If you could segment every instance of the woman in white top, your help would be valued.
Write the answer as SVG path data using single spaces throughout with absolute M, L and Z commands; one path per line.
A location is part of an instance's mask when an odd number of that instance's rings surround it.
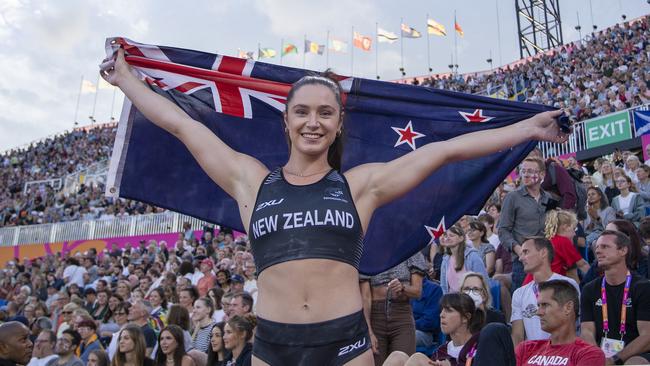
M 616 177 L 616 185 L 620 192 L 620 194 L 614 198 L 611 205 L 616 212 L 617 217 L 626 219 L 632 222 L 637 226 L 638 226 L 641 219 L 644 215 L 644 201 L 640 195 L 636 192 L 636 188 L 630 177 L 626 175 Z

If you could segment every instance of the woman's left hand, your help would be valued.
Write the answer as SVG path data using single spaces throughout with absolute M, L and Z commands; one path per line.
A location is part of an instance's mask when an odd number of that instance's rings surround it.
M 557 120 L 563 113 L 562 109 L 556 111 L 542 112 L 527 120 L 528 124 L 526 128 L 531 128 L 532 138 L 536 140 L 558 143 L 562 143 L 567 141 L 570 134 L 562 132 Z

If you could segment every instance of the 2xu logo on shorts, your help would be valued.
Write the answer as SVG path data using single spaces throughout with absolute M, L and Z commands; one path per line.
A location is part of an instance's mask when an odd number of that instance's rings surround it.
M 362 339 L 352 344 L 340 348 L 338 355 L 339 357 L 347 354 L 355 350 L 360 349 L 365 346 L 366 342 L 366 337 L 363 337 Z

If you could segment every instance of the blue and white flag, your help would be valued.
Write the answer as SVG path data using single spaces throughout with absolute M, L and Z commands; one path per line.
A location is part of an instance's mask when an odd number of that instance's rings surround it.
M 650 109 L 648 105 L 646 105 L 633 110 L 634 128 L 635 126 L 636 136 L 639 136 L 647 134 L 650 132 Z
M 290 86 L 310 71 L 232 57 L 170 47 L 141 44 L 122 38 L 107 39 L 106 50 L 109 57 L 119 46 L 125 49 L 127 62 L 137 69 L 153 90 L 174 102 L 193 118 L 203 123 L 234 150 L 256 157 L 271 170 L 286 163 L 288 156 L 281 116 Z M 527 104 L 423 87 L 343 76 L 340 80 L 344 91 L 346 137 L 342 171 L 363 163 L 390 161 L 429 143 L 449 139 L 469 132 L 496 128 L 515 123 L 551 108 L 541 105 Z M 530 141 L 501 152 L 477 159 L 450 164 L 439 169 L 408 194 L 376 211 L 366 233 L 360 271 L 366 274 L 379 273 L 400 263 L 438 237 L 463 215 L 478 213 L 493 191 L 535 146 L 537 142 Z M 245 232 L 236 203 L 208 177 L 181 142 L 149 121 L 126 99 L 121 116 L 107 184 L 107 194 L 142 201 Z

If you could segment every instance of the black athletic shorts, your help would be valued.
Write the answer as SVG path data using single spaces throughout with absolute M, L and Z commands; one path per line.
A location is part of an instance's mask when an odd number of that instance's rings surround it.
M 253 355 L 272 366 L 300 366 L 304 365 L 335 366 L 342 365 L 362 354 L 371 347 L 367 324 L 362 311 L 339 318 L 323 322 L 306 324 L 284 324 L 258 318 L 253 347 Z

